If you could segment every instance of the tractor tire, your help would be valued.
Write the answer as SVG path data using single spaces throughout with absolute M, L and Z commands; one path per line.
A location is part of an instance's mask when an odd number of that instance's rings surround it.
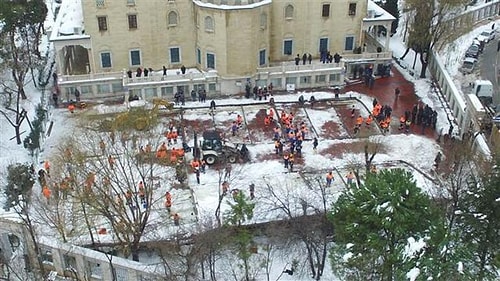
M 236 163 L 238 158 L 236 155 L 232 154 L 231 154 L 227 156 L 227 161 L 232 164 Z
M 204 159 L 207 165 L 212 165 L 216 163 L 217 161 L 217 156 L 213 155 L 207 155 L 203 157 L 205 158 Z

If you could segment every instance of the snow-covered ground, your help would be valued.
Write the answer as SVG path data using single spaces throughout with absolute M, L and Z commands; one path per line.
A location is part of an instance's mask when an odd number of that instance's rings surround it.
M 344 153 L 340 156 L 322 155 L 313 151 L 310 143 L 306 143 L 303 148 L 304 166 L 295 168 L 309 171 L 302 175 L 298 173 L 286 173 L 281 161 L 273 160 L 258 161 L 246 164 L 234 164 L 230 179 L 232 188 L 237 188 L 248 194 L 248 186 L 252 183 L 256 185 L 255 198 L 256 205 L 254 218 L 248 223 L 253 223 L 286 218 L 285 207 L 290 209 L 293 215 L 297 216 L 303 213 L 303 201 L 308 201 L 307 214 L 323 211 L 323 198 L 328 202 L 327 208 L 333 203 L 345 187 L 342 179 L 349 170 L 352 163 L 363 163 L 363 156 L 359 153 Z M 6 186 L 6 166 L 14 163 L 36 161 L 35 165 L 42 167 L 42 161 L 51 157 L 57 150 L 59 143 L 68 136 L 76 134 L 74 118 L 65 109 L 49 109 L 49 120 L 55 122 L 50 136 L 45 139 L 44 146 L 38 158 L 33 159 L 25 148 L 15 143 L 13 128 L 0 115 L 0 185 Z M 375 159 L 376 164 L 394 160 L 405 160 L 425 172 L 429 172 L 439 147 L 433 139 L 415 135 L 386 135 L 377 135 L 370 138 L 371 142 L 378 142 L 391 149 L 378 153 Z M 188 176 L 188 183 L 194 192 L 194 198 L 187 199 L 190 195 L 183 193 L 183 199 L 175 211 L 190 223 L 183 224 L 180 228 L 190 232 L 196 229 L 195 219 L 186 219 L 193 216 L 193 199 L 198 212 L 198 221 L 205 221 L 213 217 L 218 203 L 220 189 L 220 172 L 209 168 L 206 173 L 201 175 L 201 184 L 197 184 L 193 173 Z M 451 75 L 455 77 L 465 51 L 474 37 L 491 24 L 476 28 L 469 34 L 461 37 L 445 48 L 441 54 Z M 438 112 L 437 128 L 447 128 L 448 124 L 441 103 L 431 94 L 429 79 L 416 79 L 405 73 L 406 77 L 415 84 L 415 90 L 418 96 Z M 308 110 L 311 121 L 316 128 L 321 128 L 326 121 L 341 122 L 334 107 L 326 111 L 316 110 Z M 27 111 L 30 118 L 34 117 L 34 109 L 40 100 L 40 92 L 31 86 L 27 87 L 28 100 L 22 101 L 22 105 Z M 338 172 L 334 184 L 323 193 L 317 183 L 312 189 L 308 182 L 319 180 L 322 184 L 326 172 L 336 168 Z M 260 155 L 273 154 L 274 145 L 270 142 L 250 144 L 249 148 L 254 158 Z M 300 94 L 307 100 L 311 94 L 318 98 L 329 97 L 330 93 L 322 92 L 276 96 L 275 101 L 295 101 Z M 401 56 L 405 49 L 399 33 L 390 39 L 390 46 L 396 57 Z M 432 194 L 434 186 L 432 182 L 417 172 L 412 170 L 418 186 Z M 339 143 L 347 143 L 357 141 L 353 139 L 320 139 L 318 151 Z M 157 230 L 160 234 L 150 238 L 167 237 L 178 232 L 178 228 L 173 227 L 171 223 Z M 118 106 L 112 107 L 101 105 L 94 110 L 103 113 L 126 110 L 126 106 Z M 168 217 L 160 202 L 153 217 L 159 220 L 163 217 Z M 225 100 L 217 101 L 218 104 L 240 104 L 246 100 L 229 98 Z M 226 196 L 221 207 L 222 213 L 228 210 L 232 200 L 231 196 Z M 282 269 L 291 259 L 281 258 L 276 261 L 276 268 Z M 371 98 L 363 93 L 350 93 L 359 97 L 367 104 L 371 104 Z M 187 120 L 197 120 L 200 114 L 194 111 L 184 116 Z M 323 278 L 327 280 L 335 280 L 328 265 Z M 23 139 L 30 130 L 28 124 L 24 123 L 21 130 Z M 216 117 L 222 122 L 224 118 L 233 119 L 233 116 L 220 114 Z M 409 66 L 413 64 L 413 56 L 409 55 L 404 59 Z M 245 108 L 247 113 L 255 112 L 259 106 Z M 6 218 L 13 215 L 1 209 L 0 214 Z M 200 104 L 187 101 L 186 106 L 196 107 Z M 300 275 L 292 279 L 288 277 L 281 280 L 300 280 Z M 161 199 L 165 189 L 162 189 L 156 196 Z M 278 200 L 283 200 L 287 203 L 279 207 Z M 416 74 L 420 65 L 417 58 Z M 463 82 L 457 76 L 457 85 Z M 180 197 L 183 190 L 173 196 Z M 0 197 L 3 206 L 3 192 Z M 50 231 L 48 227 L 43 232 Z

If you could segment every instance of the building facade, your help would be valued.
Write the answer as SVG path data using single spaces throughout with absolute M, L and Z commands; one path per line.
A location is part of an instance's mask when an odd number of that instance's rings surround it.
M 64 0 L 50 38 L 55 47 L 61 93 L 69 98 L 76 88 L 84 96 L 116 96 L 125 93 L 136 94 L 145 98 L 173 96 L 174 92 L 204 89 L 213 95 L 231 95 L 243 91 L 247 82 L 261 87 L 273 83 L 274 89 L 285 89 L 288 84 L 296 88 L 305 88 L 343 85 L 347 67 L 344 59 L 339 63 L 323 63 L 319 60 L 328 52 L 332 55 L 337 53 L 346 58 L 356 53 L 356 59 L 376 63 L 387 63 L 391 58 L 391 53 L 379 50 L 376 57 L 362 49 L 365 41 L 370 2 L 366 0 L 294 0 L 87 0 Z M 382 17 L 376 20 L 376 24 L 388 27 L 394 18 Z M 294 64 L 297 56 L 301 59 L 299 65 Z M 307 62 L 303 64 L 303 54 L 307 54 Z M 180 70 L 183 66 L 187 69 L 185 74 Z M 309 53 L 313 59 L 309 63 Z

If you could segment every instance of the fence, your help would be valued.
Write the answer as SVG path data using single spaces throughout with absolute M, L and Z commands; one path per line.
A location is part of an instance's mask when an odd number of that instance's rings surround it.
M 466 133 L 477 136 L 474 140 L 475 142 L 475 147 L 480 149 L 484 154 L 489 154 L 489 151 L 485 145 L 486 141 L 484 134 L 476 134 L 470 131 L 476 127 L 473 121 L 476 114 L 472 106 L 468 106 L 463 94 L 459 91 L 445 67 L 439 56 L 433 51 L 430 55 L 430 59 L 428 68 L 439 88 L 443 97 L 446 101 L 452 114 L 455 119 L 449 121 L 455 121 L 458 126 L 459 137 L 461 137 Z M 499 15 L 500 11 L 500 1 L 492 1 L 465 11 L 451 20 L 453 26 L 461 26 L 463 23 L 472 21 L 472 24 L 476 24 L 482 21 Z

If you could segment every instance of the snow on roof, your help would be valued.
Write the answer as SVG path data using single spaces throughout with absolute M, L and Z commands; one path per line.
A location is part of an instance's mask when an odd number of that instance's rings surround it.
M 396 18 L 382 8 L 372 1 L 368 0 L 367 11 L 368 11 L 367 15 L 368 16 L 362 20 L 364 21 L 391 21 L 396 20 Z
M 83 13 L 82 5 L 81 0 L 66 0 L 62 2 L 62 3 L 54 25 L 53 30 L 50 37 L 50 41 L 61 40 L 76 39 L 87 38 L 91 37 L 83 34 L 84 30 Z
M 263 0 L 259 2 L 251 4 L 233 5 L 221 5 L 210 3 L 203 2 L 199 0 L 192 0 L 194 1 L 192 2 L 201 7 L 217 9 L 228 10 L 246 9 L 250 9 L 266 5 L 272 3 L 272 0 Z

